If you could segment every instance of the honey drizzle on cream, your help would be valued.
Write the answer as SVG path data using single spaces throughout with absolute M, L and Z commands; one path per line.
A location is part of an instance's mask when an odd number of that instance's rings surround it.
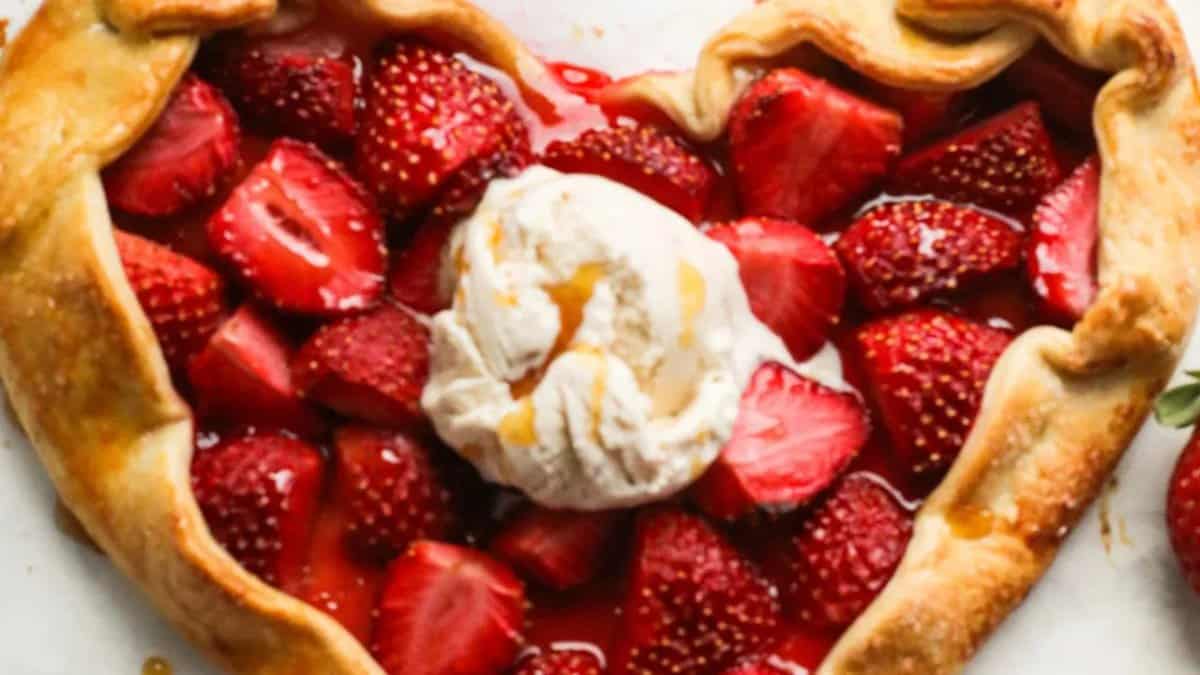
M 685 348 L 689 348 L 693 346 L 695 339 L 695 329 L 696 319 L 703 309 L 706 301 L 706 286 L 704 277 L 694 266 L 685 261 L 680 261 L 678 267 L 678 282 L 680 298 L 681 327 L 680 338 L 680 345 Z
M 541 365 L 519 380 L 510 384 L 510 392 L 515 401 L 529 396 L 538 386 L 551 364 L 563 353 L 569 349 L 582 322 L 585 308 L 592 296 L 596 286 L 603 277 L 605 269 L 602 263 L 587 263 L 580 266 L 566 282 L 545 285 L 543 289 L 559 309 L 560 328 L 554 344 Z

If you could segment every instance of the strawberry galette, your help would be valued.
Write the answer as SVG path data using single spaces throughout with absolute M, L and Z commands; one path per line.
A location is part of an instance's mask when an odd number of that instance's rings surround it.
M 529 675 L 953 674 L 1029 591 L 1113 467 L 1172 369 L 1195 310 L 1200 114 L 1190 63 L 1172 16 L 1158 0 L 764 0 L 709 40 L 694 71 L 613 80 L 598 72 L 537 57 L 467 0 L 370 0 L 276 5 L 269 0 L 50 0 L 9 51 L 0 80 L 0 369 L 16 410 L 63 498 L 102 548 L 183 632 L 230 672 L 250 674 Z

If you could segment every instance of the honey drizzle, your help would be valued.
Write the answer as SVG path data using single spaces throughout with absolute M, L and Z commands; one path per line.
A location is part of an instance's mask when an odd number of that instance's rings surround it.
M 580 266 L 567 281 L 556 284 L 549 284 L 542 287 L 559 309 L 560 329 L 554 344 L 541 365 L 525 376 L 510 384 L 510 393 L 515 401 L 528 397 L 538 386 L 551 364 L 572 345 L 583 319 L 584 309 L 594 293 L 596 284 L 604 277 L 604 265 L 599 263 L 587 263 Z
M 704 307 L 706 299 L 706 284 L 703 276 L 694 266 L 685 261 L 680 261 L 678 268 L 678 282 L 681 306 L 681 322 L 680 345 L 685 348 L 690 348 L 695 340 L 695 327 L 696 319 Z
M 150 657 L 145 660 L 141 669 L 142 675 L 172 675 L 174 669 L 167 660 L 160 657 Z

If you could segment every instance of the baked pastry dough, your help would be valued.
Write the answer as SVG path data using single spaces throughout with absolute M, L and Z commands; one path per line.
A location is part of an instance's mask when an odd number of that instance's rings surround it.
M 1162 0 L 766 0 L 738 18 L 708 42 L 693 73 L 648 76 L 615 85 L 609 95 L 653 101 L 697 140 L 719 136 L 734 100 L 756 69 L 807 42 L 875 79 L 912 89 L 966 89 L 991 78 L 1029 49 L 1039 33 L 1080 63 L 1117 74 L 1103 90 L 1094 115 L 1103 163 L 1099 298 L 1071 334 L 1048 326 L 1028 331 L 1013 343 L 991 377 L 975 428 L 953 470 L 921 510 L 907 555 L 887 589 L 844 636 L 818 672 L 826 675 L 955 673 L 1046 570 L 1063 538 L 1107 479 L 1176 363 L 1195 311 L 1200 214 L 1200 103 L 1183 37 Z M 153 334 L 121 272 L 98 170 L 131 146 L 160 111 L 205 33 L 269 16 L 272 0 L 50 0 L 9 50 L 0 72 L 0 278 L 0 371 L 15 409 L 62 497 L 98 543 L 180 629 L 225 668 L 244 675 L 381 674 L 366 650 L 327 616 L 245 573 L 210 537 L 188 487 L 192 432 L 189 410 L 174 391 Z M 465 0 L 341 0 L 347 7 L 399 32 L 429 30 L 451 38 L 527 85 L 547 76 L 540 62 L 507 31 Z

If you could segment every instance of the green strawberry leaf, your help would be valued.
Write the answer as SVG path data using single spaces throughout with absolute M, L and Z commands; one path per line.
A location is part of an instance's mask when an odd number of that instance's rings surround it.
M 1155 407 L 1155 417 L 1160 424 L 1177 428 L 1183 428 L 1193 425 L 1200 416 L 1200 382 L 1180 386 L 1165 393 L 1159 398 Z

